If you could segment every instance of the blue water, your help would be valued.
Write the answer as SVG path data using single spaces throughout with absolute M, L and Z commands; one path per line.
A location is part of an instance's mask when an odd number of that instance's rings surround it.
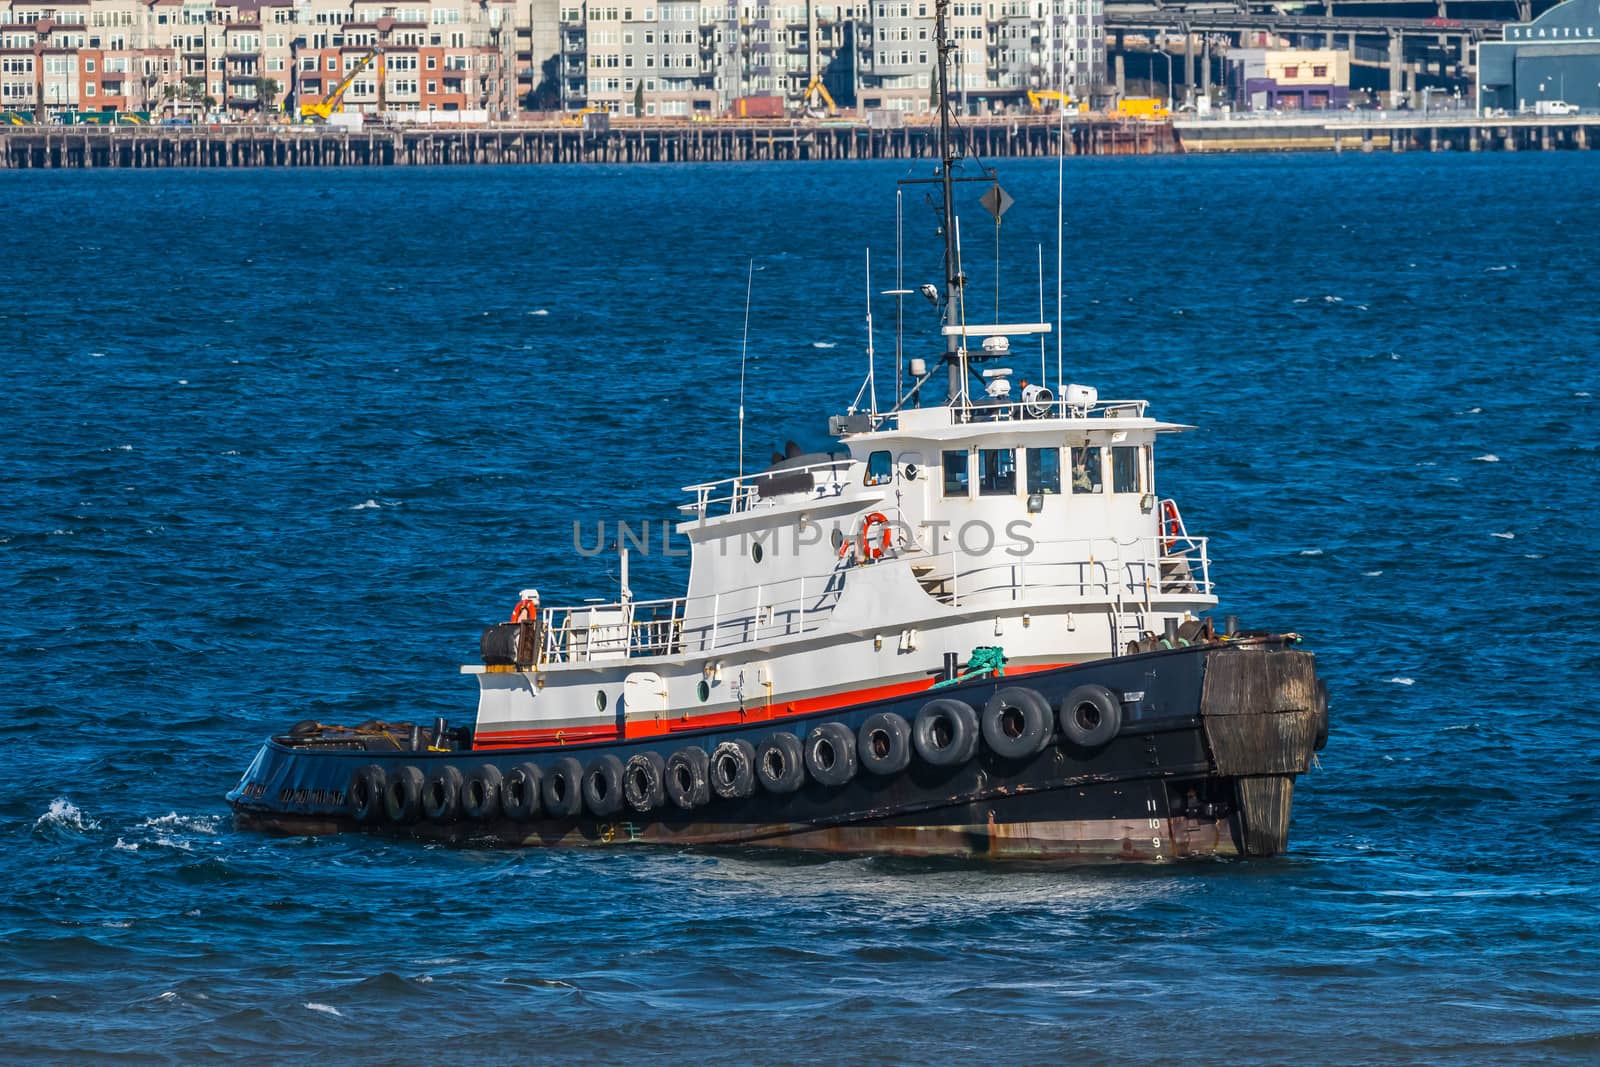
M 0 308 L 0 758 L 0 1059 L 37 1063 L 120 1055 L 143 1061 L 691 1061 L 1456 1062 L 1587 1060 L 1600 1053 L 1599 652 L 1593 592 L 1600 567 L 1595 271 L 1600 238 L 1600 156 L 1528 155 L 1072 161 L 1067 169 L 1067 375 L 1200 428 L 1165 443 L 1158 479 L 1211 544 L 1226 612 L 1305 633 L 1333 690 L 1332 741 L 1297 792 L 1291 856 L 1271 862 L 1070 871 L 747 854 L 467 852 L 358 838 L 278 840 L 232 830 L 222 800 L 264 735 L 298 718 L 469 716 L 477 632 L 534 582 L 549 602 L 614 594 L 614 577 L 573 552 L 572 521 L 670 519 L 678 485 L 732 473 L 747 257 L 757 257 L 750 325 L 749 452 L 818 442 L 863 375 L 863 257 L 873 248 L 873 289 L 893 288 L 895 164 L 320 172 L 2 173 Z M 1017 162 L 1001 171 L 1017 201 L 998 235 L 1010 285 L 1001 318 L 1037 315 L 1039 245 L 1054 275 L 1055 165 Z M 994 227 L 969 204 L 962 234 L 975 319 L 993 314 Z M 929 214 L 916 192 L 905 203 L 909 285 L 937 278 Z M 633 567 L 640 597 L 676 593 L 683 561 L 654 554 Z M 877 350 L 893 352 L 892 305 L 879 303 Z M 933 314 L 920 304 L 906 313 L 925 352 Z

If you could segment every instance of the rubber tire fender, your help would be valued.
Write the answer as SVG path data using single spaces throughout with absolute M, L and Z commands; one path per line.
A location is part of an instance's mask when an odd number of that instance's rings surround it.
M 490 821 L 500 815 L 503 777 L 499 769 L 490 763 L 475 767 L 466 777 L 460 791 L 462 812 L 466 818 L 476 821 Z
M 667 760 L 665 770 L 665 783 L 667 796 L 676 806 L 686 811 L 707 803 L 710 797 L 708 778 L 709 758 L 703 749 L 697 746 L 687 746 L 674 752 Z
M 912 739 L 917 756 L 934 767 L 954 767 L 968 763 L 976 753 L 980 733 L 978 715 L 965 701 L 953 698 L 938 698 L 927 703 L 919 711 L 913 726 Z
M 424 782 L 423 773 L 414 765 L 405 765 L 398 769 L 388 782 L 384 794 L 384 808 L 386 817 L 390 822 L 403 825 L 415 822 L 421 813 L 421 798 Z
M 1314 726 L 1315 730 L 1314 751 L 1320 751 L 1327 745 L 1329 726 L 1329 703 L 1327 686 L 1325 680 L 1318 678 L 1315 683 L 1314 706 Z
M 542 788 L 543 776 L 538 766 L 530 762 L 520 764 L 512 769 L 503 779 L 500 790 L 501 810 L 505 817 L 514 821 L 528 821 L 537 817 L 542 811 Z
M 647 751 L 630 756 L 624 769 L 623 784 L 624 799 L 631 808 L 643 815 L 662 806 L 666 802 L 665 779 L 666 761 L 656 751 Z
M 1059 707 L 1059 723 L 1062 732 L 1069 741 L 1083 748 L 1092 749 L 1102 747 L 1118 734 L 1121 726 L 1121 704 L 1117 696 L 1104 686 L 1090 683 L 1076 687 L 1063 698 Z
M 728 800 L 749 797 L 755 790 L 755 748 L 747 741 L 737 739 L 719 743 L 710 756 L 708 776 L 712 791 L 721 799 Z
M 624 804 L 623 785 L 623 763 L 616 755 L 604 754 L 590 762 L 584 773 L 582 781 L 582 796 L 584 805 L 591 814 L 601 816 L 611 815 L 621 810 Z
M 426 782 L 423 792 L 423 810 L 429 821 L 441 823 L 453 822 L 459 819 L 461 811 L 460 799 L 463 776 L 455 766 L 447 764 L 441 771 Z
M 352 776 L 346 798 L 348 812 L 357 824 L 367 824 L 379 822 L 383 818 L 387 779 L 382 767 L 376 764 L 369 764 L 357 770 Z
M 1013 686 L 1000 689 L 986 702 L 981 718 L 981 728 L 983 739 L 989 749 L 1003 759 L 1022 760 L 1038 754 L 1049 744 L 1054 730 L 1054 716 L 1048 700 L 1036 690 Z
M 805 784 L 806 774 L 802 745 L 794 733 L 778 732 L 768 736 L 761 741 L 757 749 L 756 768 L 757 779 L 766 791 L 778 794 L 793 793 Z
M 853 779 L 857 770 L 856 735 L 847 725 L 837 722 L 819 724 L 809 732 L 804 743 L 805 764 L 810 776 L 822 785 L 836 787 L 844 785 Z
M 576 758 L 569 756 L 557 759 L 544 769 L 541 795 L 544 810 L 549 816 L 571 818 L 580 815 L 583 810 L 583 767 Z
M 877 775 L 892 775 L 904 771 L 909 765 L 911 757 L 911 728 L 905 718 L 893 712 L 881 712 L 868 717 L 857 732 L 857 751 L 860 764 L 866 770 Z

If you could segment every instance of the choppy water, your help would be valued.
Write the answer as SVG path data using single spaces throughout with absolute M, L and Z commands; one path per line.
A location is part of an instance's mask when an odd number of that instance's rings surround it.
M 679 484 L 732 472 L 746 256 L 758 256 L 749 350 L 751 454 L 791 437 L 814 443 L 861 377 L 863 250 L 874 247 L 874 288 L 892 288 L 894 165 L 254 173 L 0 173 L 6 286 L 0 306 L 0 824 L 10 848 L 0 878 L 0 1057 L 26 1063 L 119 1054 L 146 1060 L 527 1060 L 1317 1062 L 1585 1060 L 1600 1052 L 1596 783 L 1600 779 L 1596 359 L 1600 167 L 1590 155 L 1075 161 L 1068 169 L 1068 375 L 1201 428 L 1166 446 L 1161 481 L 1212 545 L 1227 611 L 1308 634 L 1333 689 L 1333 740 L 1297 795 L 1292 855 L 1277 862 L 1055 872 L 892 861 L 671 853 L 482 853 L 352 839 L 276 840 L 232 831 L 221 800 L 264 734 L 293 720 L 469 714 L 476 633 L 533 580 L 550 601 L 612 592 L 571 550 L 571 519 L 669 518 Z M 1002 172 L 1017 201 L 1000 234 L 1016 285 L 1001 317 L 1037 314 L 1036 245 L 1053 261 L 1054 165 L 1016 162 Z M 976 317 L 989 315 L 993 229 L 975 207 L 964 214 Z M 907 198 L 908 284 L 935 278 L 927 208 Z M 674 594 L 681 560 L 635 560 L 640 596 Z

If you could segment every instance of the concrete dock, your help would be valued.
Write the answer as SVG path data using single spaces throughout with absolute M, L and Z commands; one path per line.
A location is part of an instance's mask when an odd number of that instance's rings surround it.
M 1585 150 L 1600 142 L 1600 116 L 1520 117 L 1484 117 L 1468 111 L 1425 114 L 1411 111 L 1309 115 L 1245 116 L 1177 119 L 1174 123 L 1175 135 L 1185 153 L 1215 153 L 1277 151 L 1450 151 Z

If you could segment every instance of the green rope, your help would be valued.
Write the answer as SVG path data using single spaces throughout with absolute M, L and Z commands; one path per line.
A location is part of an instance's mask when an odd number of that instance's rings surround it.
M 934 684 L 931 688 L 936 689 L 954 685 L 992 673 L 996 677 L 1003 677 L 1006 658 L 1003 648 L 996 646 L 980 646 L 973 649 L 968 662 L 955 677 Z

